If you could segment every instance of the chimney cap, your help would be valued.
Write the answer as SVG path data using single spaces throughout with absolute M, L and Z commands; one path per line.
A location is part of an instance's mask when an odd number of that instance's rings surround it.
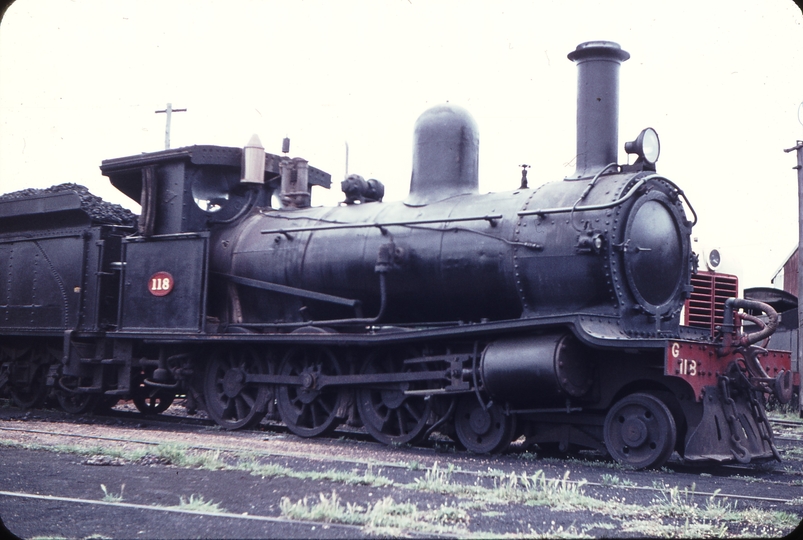
M 579 61 L 594 58 L 609 58 L 624 62 L 630 58 L 630 54 L 621 48 L 619 44 L 611 41 L 590 41 L 579 44 L 576 49 L 567 55 L 570 60 L 575 61 Z

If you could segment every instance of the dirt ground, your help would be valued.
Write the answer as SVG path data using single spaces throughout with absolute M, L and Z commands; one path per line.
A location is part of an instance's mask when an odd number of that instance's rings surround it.
M 149 421 L 138 416 L 73 418 L 54 411 L 25 412 L 0 403 L 0 514 L 9 530 L 24 538 L 344 538 L 401 536 L 448 537 L 782 537 L 793 532 L 803 517 L 803 458 L 800 444 L 789 446 L 782 464 L 748 468 L 691 468 L 676 461 L 658 471 L 627 471 L 601 456 L 555 459 L 515 450 L 503 456 L 485 457 L 458 452 L 448 443 L 435 442 L 423 447 L 388 448 L 357 435 L 339 431 L 334 438 L 306 440 L 269 427 L 249 432 L 225 432 L 213 427 Z

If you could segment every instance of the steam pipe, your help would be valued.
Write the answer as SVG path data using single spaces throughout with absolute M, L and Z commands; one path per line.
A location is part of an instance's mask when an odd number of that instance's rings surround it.
M 755 332 L 741 336 L 736 344 L 742 346 L 749 346 L 759 342 L 772 335 L 776 329 L 779 322 L 779 317 L 776 311 L 769 305 L 759 301 L 736 298 L 729 298 L 725 301 L 722 331 L 727 334 L 733 332 L 734 326 L 734 311 L 740 308 L 761 310 L 767 315 L 768 321 L 765 327 Z
M 368 326 L 379 323 L 386 311 L 387 307 L 387 296 L 386 271 L 378 272 L 380 287 L 380 306 L 378 314 L 374 317 L 370 318 L 355 318 L 324 320 L 320 320 L 280 323 L 235 323 L 231 325 L 235 327 L 254 328 L 298 328 L 308 326 L 326 326 L 363 325 Z

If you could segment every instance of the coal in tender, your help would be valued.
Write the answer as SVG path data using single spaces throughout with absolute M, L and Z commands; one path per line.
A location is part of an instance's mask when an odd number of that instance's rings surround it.
M 65 183 L 45 188 L 30 188 L 6 194 L 0 196 L 0 201 L 20 199 L 44 194 L 57 193 L 72 191 L 79 195 L 82 209 L 95 223 L 128 226 L 135 226 L 137 219 L 137 215 L 117 204 L 110 203 L 93 194 L 84 186 L 71 183 Z

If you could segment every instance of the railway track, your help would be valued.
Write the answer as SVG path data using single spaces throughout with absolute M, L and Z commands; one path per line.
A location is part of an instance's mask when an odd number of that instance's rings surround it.
M 367 469 L 382 468 L 386 469 L 411 470 L 410 462 L 405 460 L 372 460 L 367 463 L 362 457 L 346 457 L 295 451 L 278 450 L 274 448 L 263 450 L 252 447 L 247 452 L 255 456 L 309 460 L 325 464 L 329 463 Z M 22 433 L 50 437 L 154 447 L 166 445 L 164 437 L 148 439 L 79 433 L 67 431 L 42 430 L 0 425 L 0 433 Z M 157 418 L 148 418 L 147 423 L 151 426 L 162 425 L 169 428 L 179 424 L 186 426 L 190 432 L 202 433 L 195 428 L 205 428 L 216 425 L 210 420 L 169 415 L 161 415 Z M 265 433 L 270 437 L 283 435 L 289 431 L 282 425 L 267 425 L 268 432 L 251 430 L 226 433 L 227 438 L 233 438 L 248 442 L 265 441 Z M 749 501 L 760 500 L 789 505 L 793 499 L 749 495 L 737 493 L 696 491 L 696 496 Z M 180 443 L 185 450 L 198 452 L 243 453 L 243 449 L 233 445 L 213 444 Z M 451 474 L 491 479 L 500 477 L 498 471 L 475 471 L 456 467 Z M 124 419 L 139 425 L 143 420 L 141 415 L 124 411 L 113 411 L 103 418 Z M 755 470 L 755 466 L 723 465 L 716 467 L 722 471 L 729 471 L 733 474 L 744 474 Z M 645 490 L 655 492 L 663 491 L 661 487 L 623 484 L 617 487 L 623 491 Z M 610 486 L 610 483 L 585 480 L 566 480 L 567 483 L 601 487 Z M 375 442 L 367 435 L 356 440 L 384 450 L 385 446 Z M 355 431 L 335 433 L 353 440 L 355 435 L 365 435 Z M 415 471 L 432 472 L 434 467 L 420 464 L 415 467 Z M 678 470 L 700 471 L 699 467 L 690 467 L 680 464 L 674 464 Z M 795 443 L 800 439 L 780 438 L 776 437 L 776 441 Z M 575 457 L 566 462 L 579 463 Z M 422 452 L 430 450 L 425 447 L 421 447 Z M 552 461 L 561 461 L 554 458 L 546 458 Z M 593 465 L 593 458 L 586 461 Z M 533 454 L 527 453 L 526 460 Z
M 165 424 L 213 427 L 218 425 L 209 418 L 190 415 L 184 413 L 180 402 L 173 405 L 166 414 L 146 415 L 134 410 L 115 408 L 95 414 L 94 416 L 105 418 L 123 419 L 135 422 L 160 422 Z M 772 426 L 786 428 L 800 428 L 800 438 L 779 436 L 775 437 L 776 442 L 803 442 L 803 420 L 799 421 L 774 419 L 770 418 L 769 421 Z M 289 429 L 281 423 L 264 421 L 254 429 L 279 433 L 290 433 Z M 361 430 L 348 429 L 338 428 L 340 434 L 347 433 L 349 437 L 353 437 L 358 440 L 373 441 L 374 439 Z M 422 444 L 426 447 L 426 441 Z
M 774 425 L 786 427 L 798 427 L 803 428 L 803 421 L 798 421 L 780 420 L 770 419 L 770 424 Z
M 316 461 L 352 465 L 368 469 L 379 468 L 394 468 L 407 471 L 411 468 L 409 462 L 399 462 L 387 461 L 366 463 L 359 459 L 313 456 L 297 452 L 267 451 L 250 450 L 251 454 L 267 457 L 279 457 L 299 459 L 310 459 Z M 63 437 L 70 437 L 108 442 L 119 442 L 157 447 L 166 444 L 162 441 L 127 439 L 111 437 L 84 435 L 61 432 L 46 432 L 38 430 L 28 430 L 17 428 L 0 427 L 0 431 L 20 432 Z M 750 501 L 762 501 L 783 504 L 792 504 L 795 499 L 748 495 L 732 493 L 695 491 L 695 496 Z M 458 468 L 452 470 L 450 474 L 492 479 L 500 477 L 498 472 L 473 471 Z M 184 449 L 207 452 L 236 452 L 236 450 L 225 446 L 187 444 Z M 641 491 L 662 492 L 664 488 L 652 486 L 621 485 L 617 487 L 622 491 Z M 609 483 L 580 480 L 572 480 L 566 479 L 565 482 L 569 484 L 602 487 L 610 487 Z M 414 470 L 426 473 L 438 469 L 437 465 L 433 467 L 419 466 Z M 738 472 L 750 471 L 748 467 L 730 466 L 731 470 Z M 555 476 L 553 480 L 561 480 L 560 476 Z
M 12 497 L 24 499 L 80 505 L 100 506 L 110 508 L 143 510 L 148 513 L 167 513 L 218 519 L 241 520 L 299 525 L 320 526 L 318 522 L 308 522 L 277 517 L 236 514 L 225 512 L 219 512 L 191 510 L 187 509 L 128 503 L 68 497 L 62 497 L 29 493 L 4 491 L 0 491 L 0 497 Z M 332 524 L 331 526 L 353 532 L 359 532 L 361 527 L 345 524 Z
M 112 419 L 147 425 L 192 426 L 218 429 L 217 424 L 211 419 L 205 417 L 186 414 L 180 401 L 171 407 L 166 413 L 155 415 L 146 415 L 134 410 L 132 406 L 121 408 L 114 408 L 93 414 L 92 418 Z M 783 420 L 770 418 L 769 422 L 774 427 L 795 429 L 791 434 L 801 436 L 787 437 L 790 433 L 786 432 L 775 435 L 774 440 L 778 443 L 803 443 L 803 421 Z M 264 420 L 261 424 L 244 432 L 290 434 L 290 430 L 281 423 Z M 353 429 L 343 425 L 336 430 L 336 436 L 347 437 L 364 442 L 375 442 L 372 437 L 360 429 Z M 418 444 L 423 447 L 430 447 L 436 444 L 443 446 L 454 446 L 453 441 L 442 439 L 436 441 L 428 440 Z M 63 421 L 68 422 L 72 421 L 73 416 L 69 416 Z M 795 428 L 801 428 L 798 433 Z

